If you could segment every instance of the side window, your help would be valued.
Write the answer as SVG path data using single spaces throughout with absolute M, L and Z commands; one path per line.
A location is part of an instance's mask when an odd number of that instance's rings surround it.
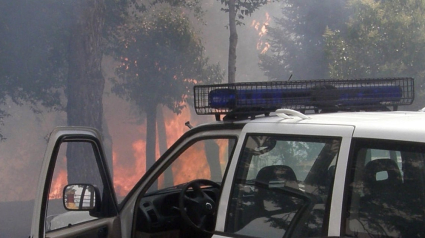
M 238 163 L 238 169 L 236 173 L 230 199 L 229 209 L 227 214 L 225 231 L 239 235 L 254 237 L 282 237 L 286 235 L 293 237 L 305 237 L 320 236 L 325 233 L 323 227 L 330 199 L 334 174 L 334 169 L 339 149 L 341 138 L 270 135 L 248 135 Z
M 424 227 L 425 175 L 425 145 L 420 143 L 376 140 L 358 139 L 354 141 L 351 156 L 352 166 L 349 170 L 349 188 L 346 194 L 346 206 L 345 229 L 345 234 L 349 236 L 358 235 L 369 237 L 419 237 L 425 233 Z
M 55 165 L 48 199 L 46 219 L 45 220 L 47 232 L 52 231 L 72 225 L 95 219 L 98 219 L 88 211 L 76 211 L 77 210 L 83 208 L 86 210 L 92 206 L 95 198 L 95 193 L 90 189 L 94 187 L 89 186 L 89 184 L 97 188 L 102 195 L 103 186 L 96 160 L 95 153 L 91 143 L 87 142 L 63 142 L 60 146 Z M 78 185 L 70 186 L 64 192 L 64 188 L 70 184 L 80 184 Z

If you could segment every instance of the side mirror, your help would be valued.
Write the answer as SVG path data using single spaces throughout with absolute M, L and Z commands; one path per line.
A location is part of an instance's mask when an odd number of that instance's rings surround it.
M 101 201 L 100 198 L 101 198 L 100 193 L 98 188 L 92 185 L 88 184 L 70 184 L 65 187 L 63 191 L 63 204 L 65 209 L 71 211 L 86 211 L 95 212 L 99 210 Z

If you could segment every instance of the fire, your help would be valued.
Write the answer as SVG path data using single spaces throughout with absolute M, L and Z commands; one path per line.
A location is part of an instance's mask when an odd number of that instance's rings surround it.
M 145 146 L 146 144 L 144 138 L 135 141 L 131 143 L 133 157 L 129 158 L 124 158 L 121 156 L 113 149 L 113 181 L 115 189 L 117 196 L 125 196 L 146 171 L 145 155 L 146 153 Z M 139 132 L 141 129 L 140 138 L 145 137 L 146 133 L 144 129 L 146 125 L 143 125 L 138 127 Z M 136 159 L 138 158 L 144 158 L 142 159 Z
M 140 179 L 146 171 L 146 124 L 142 124 L 130 133 L 123 133 L 119 135 L 112 135 L 113 138 L 117 138 L 113 144 L 112 158 L 113 168 L 113 182 L 117 196 L 121 198 L 128 194 L 128 193 Z M 210 178 L 210 170 L 204 152 L 203 142 L 198 145 L 192 147 L 185 152 L 189 158 L 197 158 L 197 160 L 202 162 L 195 165 L 188 160 L 183 160 L 179 163 L 175 163 L 172 168 L 174 180 L 174 184 L 178 184 L 182 182 L 187 182 L 190 176 L 199 177 Z M 166 143 L 167 148 L 173 144 L 179 137 L 189 129 L 184 124 L 191 119 L 190 109 L 187 107 L 178 115 L 165 108 L 162 109 L 166 134 Z M 49 195 L 49 199 L 58 199 L 62 198 L 63 189 L 67 184 L 66 157 L 65 157 L 57 163 L 54 174 L 52 184 Z M 223 146 L 219 146 L 220 162 L 223 172 L 224 167 L 227 162 L 227 149 Z M 156 149 L 156 159 L 160 157 L 159 145 L 158 140 L 159 136 L 157 136 Z M 159 178 L 159 186 L 163 184 L 163 178 Z M 128 149 L 122 149 L 123 146 Z M 198 164 L 202 164 L 201 168 Z
M 114 177 L 113 175 L 115 189 L 118 197 L 124 197 L 140 179 L 146 171 L 146 140 L 145 142 L 146 134 L 146 124 L 138 126 L 139 138 L 131 143 L 131 147 L 133 155 L 133 158 L 124 158 L 113 148 L 113 169 Z M 190 112 L 187 107 L 178 115 L 167 109 L 162 109 L 163 113 L 166 135 L 167 148 L 179 138 L 188 128 L 184 126 L 184 123 L 190 119 Z M 157 160 L 160 156 L 158 138 L 157 134 L 156 153 Z
M 228 141 L 226 140 L 217 140 L 217 142 L 219 145 L 219 154 L 221 169 L 222 173 L 224 173 L 228 160 L 229 155 L 228 154 L 229 151 L 227 145 L 228 147 Z
M 184 155 L 180 157 L 179 163 L 174 163 L 172 168 L 174 179 L 174 183 L 175 185 L 183 183 L 201 177 L 206 178 L 210 178 L 211 176 L 207 161 L 206 160 L 204 152 L 204 143 L 198 143 L 185 151 Z M 192 161 L 195 157 L 197 160 L 196 165 Z M 190 165 L 195 165 L 197 167 L 192 166 Z
M 223 175 L 228 161 L 228 145 L 229 141 L 226 139 L 216 139 L 213 141 L 207 142 L 203 140 L 199 141 L 192 145 L 180 155 L 178 160 L 175 161 L 172 168 L 174 180 L 174 185 L 181 184 L 192 180 L 201 178 L 206 179 L 214 179 L 212 180 L 220 179 L 219 172 Z M 208 143 L 217 143 L 219 155 L 219 160 L 220 166 L 218 169 L 222 171 L 214 171 L 214 167 L 210 165 L 207 159 L 206 148 L 207 147 L 212 145 Z M 215 174 L 211 174 L 212 171 Z M 196 163 L 193 162 L 196 160 Z
M 268 50 L 270 47 L 270 43 L 267 42 L 262 39 L 267 33 L 267 27 L 269 24 L 271 19 L 269 14 L 267 11 L 265 14 L 265 20 L 263 21 L 253 20 L 251 24 L 252 27 L 258 32 L 259 38 L 259 39 L 257 43 L 257 50 L 258 50 L 262 53 L 260 54 L 265 54 Z
M 167 138 L 167 148 L 170 146 L 182 136 L 188 129 L 185 125 L 184 127 L 185 122 L 189 121 L 190 119 L 190 112 L 188 108 L 189 107 L 185 107 L 180 115 L 176 115 L 171 111 L 167 109 L 168 110 L 163 110 L 164 119 Z
M 49 192 L 49 199 L 60 199 L 62 198 L 62 194 L 64 187 L 68 184 L 67 175 L 67 170 L 65 169 L 64 168 L 66 164 L 66 157 L 63 157 L 62 161 L 58 161 L 54 172 L 52 181 L 52 185 Z

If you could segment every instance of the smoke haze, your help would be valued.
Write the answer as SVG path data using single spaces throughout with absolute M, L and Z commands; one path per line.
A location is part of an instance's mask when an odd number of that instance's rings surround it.
M 24 237 L 29 235 L 33 204 L 40 170 L 49 133 L 57 126 L 66 126 L 66 113 L 59 111 L 50 111 L 39 105 L 40 113 L 34 113 L 30 105 L 18 105 L 9 98 L 1 108 L 11 115 L 3 119 L 4 124 L 1 128 L 1 133 L 6 139 L 0 143 L 0 177 L 1 181 L 0 186 L 0 211 L 1 217 L 0 237 Z M 113 158 L 108 158 L 113 163 L 113 175 L 117 193 L 122 196 L 126 194 L 146 170 L 144 163 L 144 149 L 146 130 L 144 120 L 137 119 L 134 115 L 134 106 L 112 93 L 109 78 L 114 77 L 114 70 L 116 64 L 111 57 L 104 57 L 102 65 L 103 72 L 106 83 L 103 101 L 105 118 L 111 138 Z M 271 6 L 255 12 L 251 17 L 246 17 L 244 26 L 238 27 L 239 43 L 237 50 L 237 81 L 252 81 L 267 80 L 258 66 L 258 52 L 256 45 L 260 39 L 258 31 L 251 24 L 254 19 L 263 23 L 266 19 L 266 13 L 277 8 Z M 225 12 L 220 11 L 221 5 L 219 1 L 211 0 L 204 2 L 205 18 L 206 25 L 202 25 L 203 39 L 206 53 L 212 63 L 220 63 L 222 69 L 226 70 L 228 55 L 228 18 Z M 188 129 L 184 124 L 188 120 L 194 125 L 214 120 L 214 117 L 198 117 L 188 106 L 179 116 L 163 108 L 167 127 L 167 143 L 168 147 Z M 22 48 L 21 41 L 15 41 L 15 49 Z M 31 19 L 24 19 L 19 15 L 21 23 L 31 22 Z M 10 22 L 3 23 L 9 27 L 18 27 Z M 37 26 L 31 25 L 36 29 L 47 26 Z M 26 33 L 20 31 L 16 28 L 13 32 Z M 39 60 L 47 60 L 44 56 Z M 16 17 L 7 19 L 12 21 Z M 35 55 L 31 57 L 40 57 L 40 55 Z M 41 22 L 46 25 L 46 20 Z M 157 149 L 157 158 L 159 154 Z M 54 22 L 50 22 L 55 26 Z
M 30 226 L 33 204 L 39 175 L 49 133 L 57 126 L 67 126 L 67 116 L 64 111 L 47 109 L 43 105 L 37 104 L 39 111 L 35 113 L 32 105 L 8 96 L 0 100 L 2 110 L 11 115 L 3 119 L 0 132 L 6 139 L 0 143 L 0 225 L 0 237 L 26 237 L 30 232 Z M 103 107 L 104 117 L 110 137 L 106 138 L 105 149 L 111 152 L 112 157 L 108 159 L 113 176 L 116 191 L 120 198 L 125 196 L 146 170 L 145 156 L 146 134 L 146 120 L 135 115 L 136 107 L 111 92 L 112 84 L 109 79 L 116 77 L 115 69 L 118 64 L 111 56 L 104 56 L 102 62 L 103 77 L 105 78 L 105 89 L 103 95 Z M 63 59 L 67 52 L 55 51 L 57 44 L 62 45 L 63 41 L 56 39 L 60 36 L 52 33 L 60 25 L 70 27 L 65 14 L 61 17 L 64 6 L 49 3 L 61 9 L 34 8 L 35 13 L 26 8 L 25 14 L 19 13 L 20 8 L 15 6 L 11 11 L 17 12 L 2 18 L 0 12 L 0 32 L 9 35 L 0 37 L 0 64 L 0 78 L 13 81 L 12 77 L 3 77 L 2 72 L 9 72 L 8 53 L 12 49 L 27 52 L 28 58 L 36 58 L 40 63 L 27 71 L 34 76 L 34 81 L 43 82 L 44 78 L 35 76 L 44 74 L 45 61 L 56 63 L 54 72 L 46 75 L 58 78 L 57 84 L 66 78 L 67 69 Z M 237 27 L 239 39 L 237 49 L 236 82 L 257 81 L 269 80 L 260 68 L 259 53 L 271 53 L 270 40 L 267 36 L 267 26 L 275 26 L 274 20 L 283 17 L 281 7 L 288 1 L 272 2 L 259 9 L 242 21 L 246 24 Z M 205 52 L 211 63 L 219 63 L 222 69 L 227 71 L 229 39 L 228 20 L 227 14 L 219 10 L 223 7 L 218 0 L 205 0 L 203 4 L 205 26 L 199 22 L 193 23 L 201 29 Z M 202 117 L 195 115 L 192 108 L 188 105 L 179 115 L 164 107 L 159 108 L 164 115 L 167 148 L 189 129 L 183 124 L 189 120 L 193 126 L 214 120 L 213 116 Z M 25 71 L 26 58 L 14 63 L 15 71 Z M 52 34 L 48 42 L 30 41 L 36 38 L 37 33 L 45 35 Z M 56 10 L 59 12 L 51 17 L 51 26 L 47 24 L 50 20 L 39 17 Z M 5 92 L 16 96 L 23 88 L 37 86 L 21 84 L 16 92 Z M 292 73 L 283 67 L 281 78 L 286 80 Z M 55 108 L 66 105 L 63 92 L 59 97 L 63 100 Z M 10 0 L 0 0 L 0 6 L 6 6 Z M 60 101 L 52 96 L 49 106 Z M 303 70 L 309 65 L 298 65 L 298 70 Z M 40 97 L 48 92 L 39 89 Z M 156 159 L 160 154 L 157 142 Z M 310 58 L 307 62 L 314 62 L 318 59 Z M 52 29 L 52 31 L 39 31 L 39 29 Z M 29 22 L 32 29 L 24 27 Z M 321 19 L 316 14 L 315 19 Z M 59 93 L 61 89 L 55 88 Z M 342 0 L 338 3 L 346 2 Z

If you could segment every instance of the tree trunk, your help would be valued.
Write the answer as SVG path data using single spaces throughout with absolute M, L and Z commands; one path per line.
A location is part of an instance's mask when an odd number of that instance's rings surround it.
M 167 149 L 167 140 L 165 124 L 163 112 L 163 107 L 158 105 L 157 110 L 157 124 L 158 138 L 160 154 L 164 154 Z M 164 187 L 170 186 L 174 185 L 172 170 L 172 166 L 169 166 L 164 172 Z
M 73 126 L 88 126 L 93 127 L 101 131 L 102 127 L 102 122 L 103 108 L 102 99 L 105 81 L 102 74 L 101 70 L 102 48 L 101 43 L 105 9 L 104 0 L 75 0 L 73 7 L 73 14 L 74 18 L 71 25 L 68 57 L 69 69 L 67 83 L 67 115 L 68 125 Z M 95 162 L 86 160 L 84 154 L 89 153 L 94 154 L 86 150 L 82 151 L 77 151 L 71 147 L 67 150 L 68 182 L 80 182 L 85 181 L 90 182 L 94 173 L 99 174 Z
M 107 123 L 106 120 L 104 113 L 103 112 L 102 121 L 102 128 L 103 140 L 104 150 L 106 158 L 106 161 L 108 165 L 109 171 L 113 182 L 113 141 L 111 136 L 109 132 L 109 128 Z
M 219 151 L 219 147 L 215 141 L 213 140 L 206 140 L 205 143 L 205 151 L 207 160 L 209 165 L 211 178 L 209 178 L 213 181 L 220 181 L 222 180 L 222 176 L 221 169 Z
M 233 83 L 235 82 L 236 70 L 236 48 L 238 40 L 238 37 L 236 29 L 236 17 L 235 0 L 229 0 L 229 28 L 230 32 L 229 43 L 229 48 L 228 69 L 228 83 Z
M 157 105 L 153 103 L 148 103 L 147 105 L 146 116 L 146 149 L 146 172 L 155 163 L 156 151 L 156 111 Z M 158 185 L 157 186 L 157 181 L 150 187 L 156 189 Z

